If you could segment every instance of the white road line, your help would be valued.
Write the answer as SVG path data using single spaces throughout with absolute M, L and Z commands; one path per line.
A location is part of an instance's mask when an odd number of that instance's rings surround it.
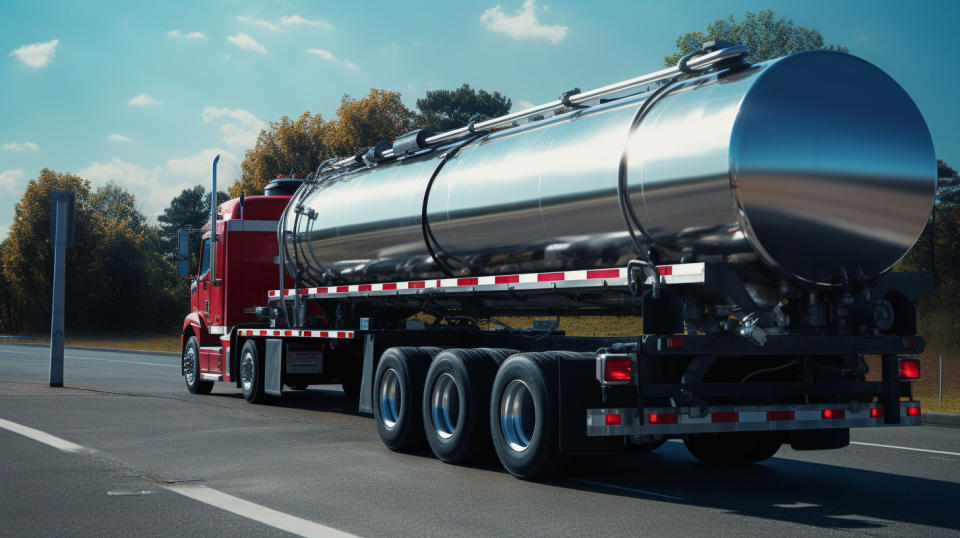
M 313 537 L 348 537 L 355 536 L 345 532 L 259 505 L 204 486 L 164 485 L 165 489 L 204 503 L 297 535 Z M 93 453 L 97 451 L 65 440 L 44 432 L 0 418 L 0 427 L 66 452 L 75 453 Z
M 629 492 L 653 496 L 679 501 L 683 500 L 682 498 L 656 492 L 628 487 L 582 479 L 571 478 L 569 481 L 587 484 L 595 486 L 627 491 Z
M 933 450 L 899 446 L 878 444 L 861 442 L 851 442 L 850 444 L 876 447 L 914 451 L 929 453 L 949 455 L 956 456 L 960 456 L 960 453 L 954 452 Z
M 5 429 L 58 449 L 64 452 L 72 453 L 83 452 L 91 453 L 95 451 L 35 429 L 12 422 L 4 419 L 0 419 L 0 428 Z
M 166 489 L 204 503 L 297 535 L 313 537 L 348 537 L 353 535 L 307 520 L 268 508 L 239 498 L 205 486 L 165 485 Z
M 151 366 L 158 366 L 165 367 L 180 368 L 179 365 L 162 364 L 158 363 L 152 363 L 133 361 L 128 361 L 112 359 L 95 358 L 87 357 L 79 357 L 67 355 L 66 359 L 73 360 L 85 360 L 96 361 L 115 362 L 131 364 Z

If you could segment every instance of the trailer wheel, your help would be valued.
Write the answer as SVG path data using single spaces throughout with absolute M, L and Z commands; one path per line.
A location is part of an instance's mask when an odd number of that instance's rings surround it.
M 262 344 L 254 340 L 247 340 L 242 348 L 239 367 L 240 371 L 241 388 L 243 396 L 248 402 L 254 404 L 263 403 L 266 399 L 264 388 L 263 372 L 264 368 L 264 358 Z
M 427 372 L 422 405 L 423 422 L 428 443 L 438 459 L 450 463 L 467 462 L 492 453 L 489 407 L 490 395 L 498 364 L 504 358 L 515 351 L 487 349 L 450 349 L 442 352 L 435 357 Z
M 757 463 L 770 458 L 778 451 L 782 443 L 782 436 L 774 432 L 737 432 L 711 435 L 702 435 L 692 436 L 683 441 L 692 455 L 702 462 L 711 465 L 727 465 Z
M 386 350 L 381 356 L 377 369 L 374 382 L 374 415 L 380 437 L 388 449 L 396 451 L 412 451 L 423 447 L 425 440 L 421 409 L 424 380 L 432 357 L 440 351 L 435 348 L 394 347 Z
M 188 391 L 193 394 L 210 394 L 215 382 L 202 380 L 200 376 L 199 359 L 199 346 L 197 338 L 191 335 L 188 339 L 183 351 L 182 362 L 183 373 Z
M 527 479 L 541 478 L 557 470 L 561 462 L 558 433 L 557 360 L 551 353 L 523 353 L 511 356 L 500 367 L 495 378 L 490 402 L 491 434 L 497 455 L 506 470 L 518 478 Z

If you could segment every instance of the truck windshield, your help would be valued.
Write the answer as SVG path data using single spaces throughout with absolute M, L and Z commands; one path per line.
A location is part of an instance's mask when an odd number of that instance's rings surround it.
M 210 259 L 209 247 L 210 243 L 209 239 L 203 239 L 201 249 L 201 256 L 199 272 L 199 277 L 201 278 L 205 276 L 209 271 Z

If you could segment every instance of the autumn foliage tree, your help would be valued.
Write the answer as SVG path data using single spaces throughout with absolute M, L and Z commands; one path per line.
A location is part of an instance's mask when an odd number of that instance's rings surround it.
M 312 115 L 307 111 L 294 121 L 285 116 L 270 124 L 260 133 L 256 145 L 248 151 L 242 164 L 242 179 L 230 187 L 230 195 L 235 197 L 241 194 L 261 194 L 267 183 L 278 175 L 294 172 L 306 174 L 314 170 L 326 159 L 354 155 L 383 140 L 389 140 L 408 131 L 413 114 L 402 102 L 400 92 L 372 89 L 364 98 L 357 99 L 345 94 L 337 111 L 337 119 L 325 122 L 320 114 Z
M 49 328 L 52 268 L 53 263 L 49 237 L 52 190 L 73 191 L 76 195 L 74 248 L 66 250 L 66 302 L 65 323 L 69 329 L 81 331 L 130 329 L 153 330 L 170 328 L 185 308 L 183 290 L 179 288 L 172 265 L 158 251 L 159 233 L 137 209 L 134 195 L 116 185 L 109 184 L 92 191 L 89 181 L 77 176 L 43 169 L 37 179 L 30 181 L 22 198 L 15 208 L 14 221 L 8 238 L 2 245 L 2 284 L 5 289 L 0 294 L 8 299 L 7 307 L 0 310 L 0 325 L 9 333 L 42 334 Z

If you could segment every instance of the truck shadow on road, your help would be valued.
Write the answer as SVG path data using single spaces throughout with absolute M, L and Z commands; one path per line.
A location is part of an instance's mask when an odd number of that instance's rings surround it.
M 654 453 L 627 453 L 613 460 L 582 463 L 565 478 L 550 482 L 552 486 L 726 510 L 730 514 L 788 522 L 832 529 L 866 530 L 886 528 L 891 520 L 955 530 L 960 529 L 960 515 L 956 503 L 960 496 L 959 483 L 776 457 L 761 464 L 732 467 L 713 467 L 697 463 L 681 443 L 669 442 Z M 953 472 L 960 461 L 951 461 L 942 467 Z M 780 455 L 789 454 L 792 450 L 782 447 Z
M 615 458 L 576 458 L 562 476 L 542 482 L 542 486 L 588 491 L 600 494 L 724 510 L 730 514 L 799 524 L 828 529 L 869 531 L 884 529 L 893 521 L 960 531 L 960 511 L 955 504 L 960 497 L 960 483 L 896 474 L 896 469 L 885 472 L 791 459 L 802 454 L 785 447 L 773 458 L 761 464 L 730 467 L 716 467 L 704 465 L 695 460 L 680 442 L 669 442 L 653 453 L 627 452 Z M 332 412 L 355 416 L 369 416 L 357 412 L 355 401 L 348 398 L 335 386 L 326 385 L 303 391 L 285 391 L 282 398 L 270 400 L 271 407 Z M 948 479 L 954 480 L 960 460 L 947 456 L 913 455 L 914 459 L 941 468 Z M 491 473 L 506 473 L 494 458 L 469 467 Z M 433 454 L 425 450 L 407 456 L 433 460 Z M 239 393 L 220 393 L 225 398 L 241 398 Z M 904 460 L 892 458 L 887 460 L 891 467 Z

